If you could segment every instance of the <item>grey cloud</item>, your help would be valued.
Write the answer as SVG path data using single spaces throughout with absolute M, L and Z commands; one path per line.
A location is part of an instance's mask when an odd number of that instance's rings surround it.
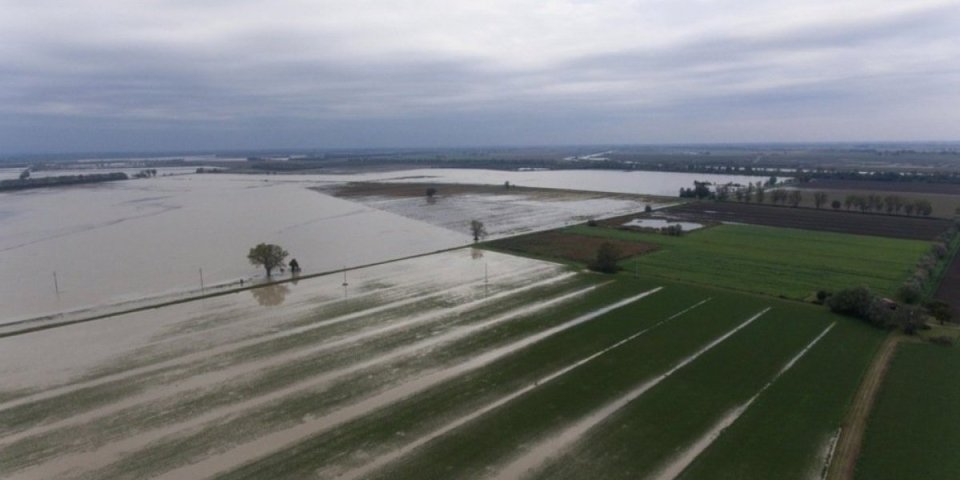
M 851 139 L 880 138 L 889 135 L 924 135 L 899 126 L 900 118 L 927 119 L 927 123 L 955 125 L 937 129 L 938 135 L 960 137 L 960 119 L 941 106 L 960 107 L 956 84 L 960 74 L 960 48 L 948 42 L 960 26 L 954 3 L 894 15 L 829 18 L 776 31 L 757 32 L 712 28 L 680 36 L 681 40 L 650 46 L 626 45 L 574 53 L 548 62 L 527 65 L 498 61 L 498 52 L 470 53 L 444 51 L 432 45 L 367 52 L 352 43 L 376 44 L 375 39 L 352 37 L 349 24 L 338 30 L 283 29 L 251 19 L 241 26 L 199 40 L 128 34 L 86 36 L 81 32 L 58 36 L 44 31 L 0 52 L 0 74 L 0 150 L 148 149 L 310 146 L 379 146 L 577 142 L 585 143 L 683 141 L 758 140 L 815 140 L 827 134 L 847 134 Z M 833 118 L 851 121 L 866 112 L 873 116 L 865 126 L 838 132 L 809 127 L 812 119 Z

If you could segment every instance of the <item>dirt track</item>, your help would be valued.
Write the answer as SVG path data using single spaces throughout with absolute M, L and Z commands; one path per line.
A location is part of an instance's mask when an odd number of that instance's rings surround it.
M 723 222 L 731 222 L 853 234 L 869 235 L 918 240 L 931 240 L 949 227 L 950 221 L 942 219 L 857 213 L 852 212 L 751 204 L 732 202 L 695 202 L 671 208 L 663 211 L 674 217 L 700 223 Z
M 843 423 L 841 435 L 838 440 L 833 458 L 826 476 L 826 480 L 852 480 L 861 448 L 863 437 L 871 411 L 894 353 L 899 342 L 899 337 L 895 335 L 890 335 L 881 346 L 864 377 Z

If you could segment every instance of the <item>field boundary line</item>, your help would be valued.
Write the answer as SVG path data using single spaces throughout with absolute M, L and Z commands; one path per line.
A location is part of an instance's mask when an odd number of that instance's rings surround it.
M 472 243 L 388 260 L 344 268 L 313 273 L 241 287 L 236 287 L 225 290 L 159 302 L 92 316 L 26 327 L 19 330 L 0 332 L 0 338 L 16 336 L 72 325 L 104 319 L 206 299 L 223 296 L 250 290 L 337 274 L 344 272 L 373 267 L 473 247 Z M 18 325 L 25 325 L 47 321 L 54 317 L 71 314 L 73 312 L 61 312 L 33 318 L 20 320 L 0 325 L 0 329 Z M 222 284 L 207 287 L 211 289 L 222 287 Z M 188 290 L 185 294 L 192 292 Z
M 583 418 L 558 432 L 554 432 L 490 476 L 487 478 L 498 479 L 517 479 L 521 478 L 559 452 L 567 448 L 578 440 L 588 431 L 674 374 L 755 321 L 772 309 L 767 307 L 686 357 L 662 374 L 644 382 L 627 393 L 588 414 Z
M 655 480 L 673 480 L 680 476 L 691 464 L 731 426 L 743 415 L 752 404 L 784 374 L 788 371 L 800 360 L 825 336 L 837 325 L 834 321 L 795 355 L 756 393 L 745 402 L 728 412 L 696 441 L 685 449 L 665 466 L 660 469 Z
M 592 320 L 603 315 L 661 291 L 664 287 L 657 287 L 584 314 L 561 324 L 476 356 L 458 364 L 429 374 L 354 403 L 342 409 L 302 423 L 296 426 L 271 433 L 234 446 L 226 451 L 174 469 L 163 473 L 157 478 L 177 480 L 184 478 L 207 478 L 256 460 L 300 442 L 309 437 L 332 429 L 392 404 L 403 398 L 407 398 L 442 382 L 482 367 L 551 336 Z M 270 445 L 266 450 L 263 445 Z
M 485 414 L 498 408 L 531 391 L 544 385 L 607 353 L 696 308 L 712 299 L 708 298 L 698 303 L 637 332 L 595 353 L 576 361 L 537 380 L 533 384 L 519 389 L 479 408 L 447 424 L 424 435 L 410 443 L 376 458 L 360 467 L 342 474 L 338 478 L 349 480 L 360 478 L 406 455 L 428 442 L 476 419 Z
M 900 337 L 895 334 L 888 334 L 865 373 L 857 392 L 841 425 L 842 430 L 836 446 L 834 455 L 826 476 L 826 480 L 853 480 L 856 466 L 862 445 L 863 438 L 872 409 L 894 354 L 900 341 Z

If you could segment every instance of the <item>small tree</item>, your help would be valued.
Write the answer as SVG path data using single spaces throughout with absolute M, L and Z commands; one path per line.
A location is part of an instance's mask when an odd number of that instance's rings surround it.
M 473 235 L 475 243 L 488 235 L 484 225 L 481 221 L 475 219 L 470 221 L 470 226 L 471 234 Z
M 428 187 L 425 192 L 427 197 L 432 199 L 436 194 L 437 193 L 437 189 L 433 187 Z
M 30 176 L 30 170 L 28 169 L 26 169 L 22 171 L 19 177 L 20 180 L 25 180 L 29 178 Z
M 842 205 L 840 201 L 838 200 L 833 200 L 831 204 L 831 205 L 834 210 L 838 210 L 840 209 Z
M 590 267 L 591 269 L 605 273 L 616 273 L 619 269 L 617 262 L 621 255 L 620 249 L 611 243 L 609 242 L 603 242 L 598 248 L 595 262 Z
M 922 298 L 922 292 L 919 286 L 911 281 L 905 283 L 899 287 L 896 293 L 898 298 L 905 303 L 910 304 L 917 304 Z
M 820 209 L 823 205 L 825 205 L 828 199 L 828 195 L 823 192 L 816 192 L 814 195 L 814 203 L 816 209 Z
M 802 200 L 802 193 L 798 190 L 792 190 L 789 194 L 789 200 L 792 207 L 798 207 Z
M 273 269 L 284 265 L 284 259 L 290 254 L 278 245 L 261 243 L 249 250 L 248 259 L 251 264 L 264 267 L 266 271 L 266 275 L 270 277 Z

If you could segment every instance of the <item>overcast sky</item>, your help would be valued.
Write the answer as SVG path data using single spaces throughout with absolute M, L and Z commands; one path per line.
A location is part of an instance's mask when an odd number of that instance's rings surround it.
M 296 147 L 507 145 L 549 144 L 886 140 L 960 140 L 960 1 L 892 0 L 723 1 L 719 0 L 390 0 L 0 0 L 0 153 L 133 150 L 165 150 Z

